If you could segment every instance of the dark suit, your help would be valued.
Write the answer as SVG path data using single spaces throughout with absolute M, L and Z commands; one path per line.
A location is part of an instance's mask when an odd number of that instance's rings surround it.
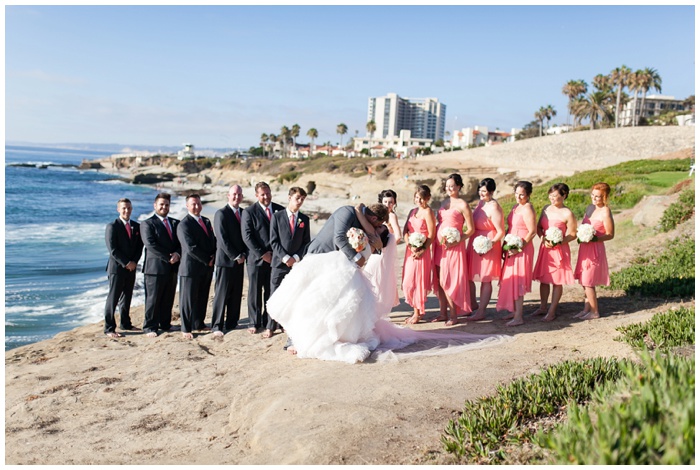
M 243 240 L 241 225 L 231 206 L 227 204 L 215 213 L 214 226 L 216 237 L 216 253 L 215 264 L 216 268 L 215 281 L 215 292 L 212 319 L 212 330 L 224 332 L 235 329 L 239 320 L 244 278 L 244 263 L 238 263 L 237 258 L 247 256 L 248 249 Z M 242 210 L 239 206 L 239 213 L 242 218 Z
M 342 206 L 334 212 L 308 247 L 308 253 L 325 253 L 339 250 L 343 252 L 351 261 L 355 261 L 357 253 L 348 242 L 347 231 L 352 227 L 362 229 L 362 226 L 356 215 L 354 206 Z
M 120 325 L 121 329 L 130 329 L 132 325 L 129 314 L 136 274 L 136 270 L 130 271 L 126 269 L 126 265 L 130 262 L 138 263 L 142 253 L 143 245 L 141 238 L 139 224 L 130 220 L 131 237 L 129 237 L 125 225 L 119 217 L 114 222 L 107 224 L 105 232 L 105 241 L 110 255 L 106 269 L 109 281 L 109 290 L 105 307 L 105 324 L 104 333 L 114 332 L 116 328 L 115 313 L 119 303 Z
M 156 214 L 141 223 L 141 234 L 145 250 L 145 257 L 143 265 L 145 296 L 145 309 L 143 331 L 148 332 L 157 332 L 159 328 L 165 331 L 170 330 L 172 311 L 177 283 L 177 277 L 179 262 L 171 265 L 170 260 L 173 253 L 181 254 L 181 249 L 177 234 L 178 219 L 167 217 L 171 228 L 172 238 L 169 234 L 164 223 Z
M 267 326 L 268 315 L 265 303 L 270 295 L 270 286 L 271 266 L 261 258 L 265 253 L 272 251 L 269 241 L 270 233 L 270 221 L 258 201 L 257 202 L 244 210 L 242 215 L 243 233 L 243 239 L 248 249 L 247 267 L 249 279 L 248 306 L 249 327 L 259 329 Z M 272 202 L 269 206 L 272 214 L 284 210 L 283 206 Z
M 188 332 L 203 329 L 210 287 L 213 274 L 213 264 L 209 266 L 210 261 L 213 261 L 216 250 L 216 241 L 214 231 L 208 218 L 201 217 L 206 227 L 206 233 L 195 218 L 188 214 L 178 223 L 177 234 L 182 250 L 182 256 L 178 272 L 180 284 L 180 302 L 181 332 Z
M 282 210 L 274 214 L 271 221 L 270 234 L 270 243 L 273 253 L 271 267 L 271 295 L 279 287 L 283 279 L 291 270 L 284 261 L 285 256 L 294 257 L 295 254 L 299 259 L 303 258 L 304 252 L 310 241 L 310 225 L 308 216 L 298 211 L 296 215 L 294 234 L 291 233 L 290 222 L 288 215 L 287 210 Z M 271 318 L 268 318 L 267 329 L 274 331 L 278 328 L 278 323 Z

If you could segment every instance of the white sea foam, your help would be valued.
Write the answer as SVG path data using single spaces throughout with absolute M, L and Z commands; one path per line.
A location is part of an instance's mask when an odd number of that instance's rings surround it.
M 49 223 L 45 224 L 10 224 L 6 225 L 5 234 L 6 243 L 28 242 L 35 241 L 44 241 L 54 244 L 71 244 L 83 240 L 97 239 L 99 240 L 104 236 L 105 224 L 95 223 Z

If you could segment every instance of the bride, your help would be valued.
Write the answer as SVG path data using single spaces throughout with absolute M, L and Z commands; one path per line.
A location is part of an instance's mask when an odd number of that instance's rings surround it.
M 298 357 L 358 363 L 367 359 L 374 350 L 378 352 L 378 359 L 396 358 L 394 352 L 418 342 L 427 347 L 405 355 L 431 355 L 445 353 L 447 345 L 452 353 L 483 346 L 484 342 L 495 342 L 504 338 L 496 335 L 476 335 L 460 332 L 440 334 L 401 328 L 387 319 L 391 309 L 397 304 L 395 296 L 396 270 L 396 242 L 384 225 L 376 229 L 363 217 L 361 206 L 356 207 L 356 214 L 377 253 L 371 254 L 368 242 L 362 255 L 368 259 L 362 270 L 341 251 L 318 254 L 309 254 L 296 264 L 267 302 L 268 314 L 282 325 L 292 340 Z

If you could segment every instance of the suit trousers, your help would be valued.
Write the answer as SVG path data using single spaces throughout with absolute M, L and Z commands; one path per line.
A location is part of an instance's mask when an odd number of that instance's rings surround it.
M 181 332 L 191 332 L 194 330 L 200 330 L 204 328 L 204 320 L 206 313 L 206 309 L 212 276 L 211 272 L 206 275 L 193 277 L 187 276 L 179 276 L 180 292 L 180 306 L 181 328 Z
M 128 329 L 132 327 L 130 316 L 130 307 L 136 275 L 136 271 L 127 271 L 109 274 L 109 291 L 105 306 L 105 322 L 104 333 L 114 332 L 116 328 L 116 323 L 115 316 L 117 305 L 119 305 L 120 325 L 121 329 Z
M 177 271 L 171 272 L 173 273 L 156 275 L 144 274 L 145 302 L 144 324 L 143 329 L 146 333 L 151 332 L 157 332 L 159 328 L 167 332 L 171 326 L 171 319 L 177 283 Z
M 266 302 L 270 296 L 271 266 L 265 262 L 261 265 L 254 265 L 248 264 L 249 287 L 248 296 L 248 309 L 249 327 L 253 327 L 259 329 L 266 327 L 269 318 L 266 306 Z
M 221 332 L 234 330 L 238 323 L 240 316 L 244 276 L 244 263 L 239 264 L 237 263 L 232 267 L 227 267 L 217 266 L 215 277 L 215 292 L 212 317 L 212 330 Z
M 281 284 L 284 278 L 292 269 L 285 265 L 281 265 L 279 266 L 275 266 L 271 271 L 271 290 L 270 295 L 272 295 L 275 291 Z M 266 328 L 273 332 L 280 327 L 279 323 L 272 318 L 268 316 Z

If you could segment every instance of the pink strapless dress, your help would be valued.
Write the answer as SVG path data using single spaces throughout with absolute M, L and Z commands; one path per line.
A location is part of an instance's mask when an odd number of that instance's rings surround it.
M 559 244 L 552 248 L 547 248 L 544 243 L 544 238 L 539 249 L 537 261 L 535 265 L 533 276 L 534 280 L 547 284 L 566 285 L 575 283 L 573 272 L 571 265 L 571 256 L 569 244 Z M 567 229 L 567 225 L 565 221 L 549 219 L 546 214 L 542 219 L 542 227 L 544 231 L 553 226 L 559 228 L 566 237 Z
M 432 250 L 427 249 L 419 259 L 414 259 L 409 246 L 407 244 L 403 266 L 402 285 L 403 292 L 407 303 L 413 307 L 424 311 L 427 297 L 433 287 L 432 281 L 433 267 L 433 261 Z M 428 230 L 426 221 L 415 216 L 417 211 L 413 210 L 408 220 L 408 230 L 409 234 L 416 232 L 421 233 L 428 238 Z
M 483 255 L 476 253 L 473 248 L 473 242 L 476 237 L 483 235 L 493 240 L 496 235 L 496 231 L 494 225 L 483 209 L 483 202 L 480 202 L 473 212 L 475 231 L 469 239 L 467 247 L 467 260 L 468 270 L 470 274 L 470 280 L 478 282 L 489 282 L 499 279 L 502 267 L 502 252 L 500 243 L 495 243 L 490 251 Z
M 441 208 L 438 212 L 438 219 L 439 223 L 436 229 L 436 239 L 434 243 L 434 262 L 440 269 L 438 282 L 446 294 L 462 312 L 471 312 L 470 301 L 470 295 L 468 287 L 468 272 L 466 254 L 466 243 L 460 243 L 448 249 L 439 243 L 439 236 L 441 228 L 450 227 L 455 228 L 461 232 L 465 221 L 463 214 L 459 210 Z
M 603 285 L 607 286 L 610 284 L 609 277 L 609 270 L 604 243 L 599 241 L 580 244 L 578 257 L 574 273 L 574 278 L 579 281 L 582 286 L 587 287 L 593 287 Z M 592 225 L 596 232 L 596 236 L 600 236 L 605 235 L 605 230 L 603 222 L 595 219 L 592 220 L 586 215 L 583 220 L 584 224 L 588 223 Z
M 496 307 L 497 311 L 506 310 L 510 312 L 515 312 L 515 302 L 517 298 L 531 292 L 534 252 L 533 244 L 530 242 L 525 245 L 522 252 L 512 256 L 507 256 L 504 262 L 499 283 L 499 291 Z M 515 234 L 524 239 L 528 233 L 527 227 L 519 210 L 521 206 L 515 206 L 508 216 L 508 221 L 509 233 Z

